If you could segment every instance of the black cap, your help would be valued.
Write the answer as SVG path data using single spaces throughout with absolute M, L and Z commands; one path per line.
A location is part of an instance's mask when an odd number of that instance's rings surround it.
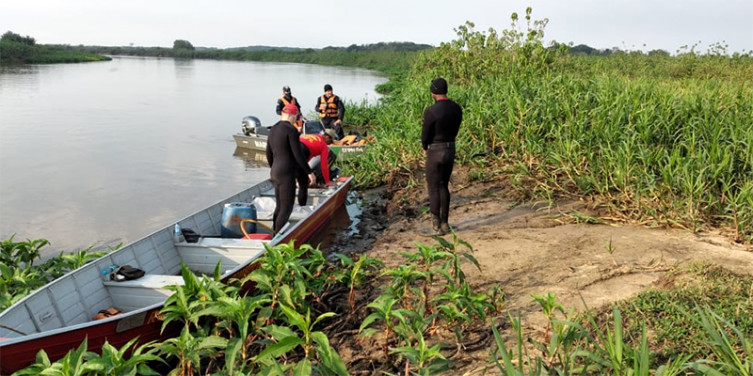
M 285 92 L 290 92 L 291 90 L 289 86 L 283 86 L 282 90 Z
M 447 94 L 448 88 L 448 86 L 446 80 L 440 77 L 435 79 L 431 81 L 430 89 L 431 93 L 435 94 L 439 94 L 442 95 Z
M 331 85 L 329 84 L 325 84 L 324 86 L 324 90 L 325 92 L 328 91 L 332 91 L 333 89 Z

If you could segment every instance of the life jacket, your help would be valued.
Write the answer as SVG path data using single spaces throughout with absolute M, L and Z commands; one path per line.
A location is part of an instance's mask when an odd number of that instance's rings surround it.
M 283 104 L 283 108 L 289 104 L 297 105 L 297 102 L 295 97 L 291 97 L 291 101 L 288 101 L 284 96 L 279 98 L 279 99 Z M 297 121 L 293 125 L 299 128 L 304 126 L 303 125 L 303 120 L 301 116 L 299 115 Z
M 319 103 L 319 117 L 322 118 L 326 117 L 335 118 L 339 116 L 338 106 L 336 102 L 337 96 L 333 94 L 328 100 L 325 95 L 321 95 Z
M 334 144 L 339 145 L 352 145 L 359 141 L 358 140 L 359 137 L 355 135 L 348 135 L 343 138 L 343 139 L 333 142 Z
M 297 102 L 295 97 L 291 97 L 291 99 L 293 100 L 289 101 L 283 96 L 278 99 L 283 102 L 283 107 L 288 105 L 289 104 L 293 103 L 291 104 L 297 105 Z

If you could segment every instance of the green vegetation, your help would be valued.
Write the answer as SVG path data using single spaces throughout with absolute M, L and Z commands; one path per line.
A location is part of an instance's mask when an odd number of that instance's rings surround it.
M 493 360 L 503 375 L 546 374 L 678 375 L 685 374 L 718 375 L 750 375 L 753 370 L 753 327 L 750 323 L 750 316 L 743 313 L 752 311 L 751 288 L 753 279 L 748 276 L 736 276 L 725 270 L 708 265 L 695 265 L 688 268 L 675 270 L 670 276 L 674 284 L 667 289 L 647 291 L 604 312 L 579 314 L 567 313 L 552 294 L 546 297 L 534 297 L 541 307 L 549 322 L 543 341 L 526 339 L 520 318 L 510 317 L 515 334 L 514 349 L 508 348 L 501 333 L 494 328 L 496 343 Z M 552 307 L 556 307 L 557 315 L 552 314 Z
M 479 348 L 490 348 L 489 368 L 495 368 L 504 375 L 548 374 L 678 375 L 693 372 L 697 374 L 749 375 L 753 367 L 753 326 L 747 314 L 752 309 L 750 291 L 753 280 L 705 264 L 676 270 L 669 278 L 675 284 L 663 291 L 650 291 L 601 313 L 568 313 L 553 294 L 533 297 L 549 322 L 543 334 L 524 333 L 524 322 L 508 313 L 507 320 L 501 318 L 504 293 L 495 285 L 486 293 L 476 293 L 465 280 L 461 265 L 478 267 L 471 245 L 453 236 L 451 242 L 435 236 L 435 245 L 417 244 L 417 250 L 402 253 L 406 260 L 399 267 L 385 269 L 379 260 L 362 256 L 356 261 L 342 254 L 328 261 L 319 249 L 282 244 L 268 249 L 258 268 L 245 278 L 225 284 L 218 281 L 221 267 L 218 263 L 213 276 L 197 276 L 183 267 L 184 285 L 170 287 L 175 291 L 162 310 L 163 328 L 177 322 L 181 335 L 158 342 L 137 345 L 134 339 L 119 350 L 106 343 L 100 355 L 87 350 L 86 341 L 62 359 L 51 363 L 43 350 L 37 354 L 37 362 L 16 374 L 171 374 L 348 375 L 366 371 L 387 374 L 431 375 L 454 371 L 453 357 L 456 352 L 473 351 L 478 334 L 492 332 L 491 342 L 481 340 Z M 361 333 L 358 345 L 365 355 L 344 359 L 337 353 L 354 345 L 343 333 Z M 343 298 L 352 287 L 359 297 L 353 306 Z M 246 295 L 245 284 L 254 283 L 254 295 Z M 513 326 L 510 331 L 499 332 L 505 320 Z M 375 290 L 375 282 L 383 287 Z
M 697 330 L 696 317 L 691 314 L 697 305 L 713 307 L 715 314 L 727 318 L 729 323 L 750 337 L 753 333 L 753 316 L 743 312 L 753 312 L 753 277 L 734 274 L 722 268 L 706 264 L 697 264 L 677 270 L 665 277 L 664 285 L 668 285 L 669 289 L 653 289 L 642 292 L 635 298 L 616 305 L 625 313 L 624 321 L 626 342 L 635 345 L 639 344 L 641 328 L 643 324 L 652 334 L 652 342 L 663 344 L 654 354 L 659 362 L 663 363 L 685 354 L 695 359 L 705 356 L 709 351 L 706 343 L 709 339 L 705 332 Z M 742 346 L 740 342 L 732 337 L 731 342 L 736 347 Z M 600 313 L 601 318 L 608 317 L 607 313 Z
M 553 202 L 561 196 L 591 196 L 613 211 L 613 216 L 652 225 L 678 226 L 696 231 L 708 226 L 728 226 L 735 240 L 753 242 L 753 128 L 750 115 L 753 111 L 753 58 L 750 54 L 727 56 L 715 48 L 702 55 L 691 48 L 673 57 L 662 54 L 614 53 L 607 56 L 571 55 L 566 48 L 545 48 L 541 42 L 546 21 L 533 21 L 528 10 L 525 27 L 521 27 L 515 14 L 510 30 L 476 32 L 471 22 L 456 29 L 458 39 L 420 54 L 409 74 L 402 76 L 379 105 L 349 110 L 347 121 L 372 130 L 380 142 L 345 170 L 363 187 L 385 184 L 416 185 L 411 173 L 420 167 L 423 157 L 419 142 L 423 109 L 431 104 L 427 85 L 433 77 L 444 76 L 450 83 L 450 96 L 464 107 L 464 119 L 458 141 L 458 162 L 471 166 L 471 174 L 481 179 L 495 179 L 505 175 L 524 198 Z
M 327 47 L 323 49 L 272 47 L 261 46 L 242 48 L 233 48 L 223 49 L 194 47 L 188 40 L 174 40 L 173 48 L 151 47 L 124 47 L 86 46 L 70 47 L 77 51 L 96 54 L 165 57 L 244 61 L 281 62 L 288 62 L 336 66 L 344 66 L 357 67 L 382 71 L 392 74 L 408 71 L 419 51 L 430 49 L 433 46 L 403 42 L 380 43 L 365 45 L 354 45 L 347 47 Z
M 93 260 L 102 256 L 107 252 L 92 252 L 90 248 L 72 253 L 65 253 L 61 252 L 58 256 L 50 258 L 41 264 L 35 265 L 35 262 L 40 260 L 40 250 L 50 242 L 44 239 L 31 240 L 16 242 L 13 237 L 0 243 L 0 312 L 38 288 L 70 271 L 74 270 Z
M 29 36 L 23 37 L 8 30 L 0 39 L 0 64 L 38 64 L 87 62 L 111 60 L 109 57 L 77 51 L 68 46 L 50 45 L 37 45 L 35 39 Z

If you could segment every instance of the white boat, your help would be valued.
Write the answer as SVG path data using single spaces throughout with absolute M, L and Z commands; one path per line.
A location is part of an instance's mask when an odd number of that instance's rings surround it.
M 247 116 L 242 119 L 241 132 L 233 135 L 237 147 L 241 148 L 254 150 L 262 152 L 266 152 L 267 138 L 271 126 L 262 126 L 260 120 L 253 116 Z M 330 144 L 330 149 L 338 155 L 338 160 L 345 160 L 351 157 L 359 154 L 365 151 L 369 144 L 349 145 L 338 145 Z M 324 129 L 320 121 L 305 121 L 304 134 L 324 134 Z

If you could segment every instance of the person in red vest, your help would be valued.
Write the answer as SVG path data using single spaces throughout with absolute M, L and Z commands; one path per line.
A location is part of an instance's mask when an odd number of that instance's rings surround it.
M 305 156 L 308 160 L 308 164 L 316 176 L 317 183 L 329 186 L 336 185 L 331 181 L 330 174 L 330 167 L 336 160 L 337 156 L 328 146 L 326 139 L 327 135 L 311 134 L 302 134 L 299 139 L 302 145 L 302 150 Z M 297 127 L 300 133 L 303 127 Z

